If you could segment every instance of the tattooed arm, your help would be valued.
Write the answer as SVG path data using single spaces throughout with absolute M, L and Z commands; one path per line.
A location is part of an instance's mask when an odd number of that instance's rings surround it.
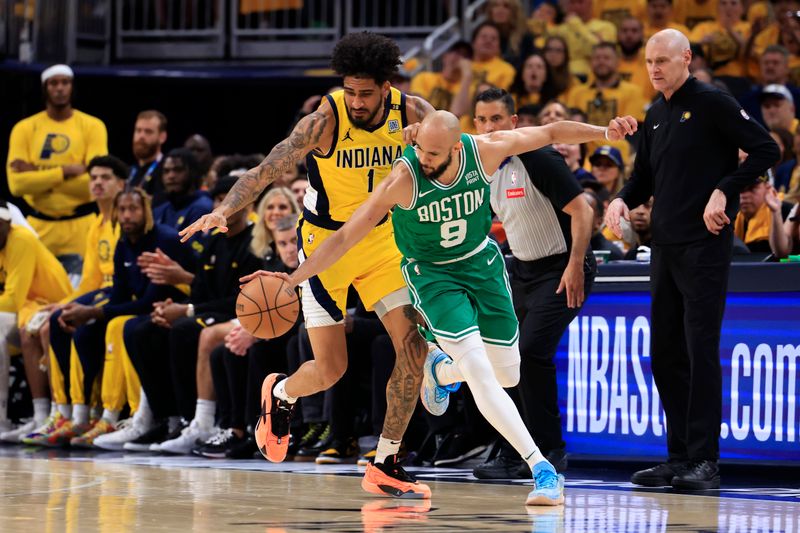
M 183 243 L 198 231 L 207 231 L 218 226 L 222 232 L 227 231 L 226 225 L 227 217 L 254 201 L 263 190 L 277 178 L 293 167 L 312 150 L 324 151 L 328 146 L 335 122 L 333 111 L 327 101 L 323 100 L 323 103 L 318 110 L 306 116 L 297 123 L 289 137 L 278 143 L 258 166 L 249 170 L 238 179 L 221 204 L 211 213 L 205 215 L 179 233 Z
M 405 127 L 403 133 L 404 143 L 409 145 L 414 144 L 421 121 L 429 114 L 435 110 L 432 105 L 422 98 L 415 96 L 407 95 L 406 100 L 406 113 L 409 125 Z

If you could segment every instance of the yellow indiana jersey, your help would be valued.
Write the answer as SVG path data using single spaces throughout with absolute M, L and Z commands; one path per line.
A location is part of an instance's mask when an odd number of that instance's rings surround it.
M 304 199 L 305 217 L 313 224 L 335 230 L 350 218 L 355 209 L 365 202 L 370 194 L 389 173 L 393 161 L 401 155 L 405 146 L 403 142 L 403 129 L 407 124 L 405 94 L 392 87 L 384 105 L 383 119 L 376 125 L 365 129 L 358 128 L 350 122 L 345 105 L 343 89 L 325 96 L 336 117 L 332 146 L 326 154 L 320 155 L 312 152 L 307 158 L 309 185 Z
M 87 173 L 65 180 L 61 166 L 72 164 L 88 164 L 94 156 L 107 155 L 107 132 L 103 121 L 74 109 L 71 118 L 63 121 L 54 121 L 44 111 L 22 120 L 15 125 L 10 135 L 7 168 L 8 183 L 11 193 L 16 196 L 22 196 L 35 209 L 51 217 L 59 217 L 72 215 L 76 207 L 91 200 L 88 186 L 89 178 Z M 36 170 L 17 172 L 11 168 L 10 163 L 18 159 L 37 166 Z
M 120 234 L 120 228 L 118 224 L 112 224 L 110 219 L 106 220 L 100 215 L 96 215 L 92 222 L 87 235 L 81 281 L 76 290 L 65 301 L 71 300 L 83 294 L 113 285 L 114 263 L 114 253 Z
M 0 252 L 0 312 L 20 313 L 26 302 L 55 303 L 60 301 L 73 291 L 65 270 L 56 258 L 39 240 L 36 236 L 25 227 L 12 225 L 6 245 Z
M 645 0 L 595 0 L 593 4 L 593 17 L 597 19 L 605 20 L 613 23 L 618 29 L 622 21 L 627 17 L 633 17 L 643 21 L 646 15 Z

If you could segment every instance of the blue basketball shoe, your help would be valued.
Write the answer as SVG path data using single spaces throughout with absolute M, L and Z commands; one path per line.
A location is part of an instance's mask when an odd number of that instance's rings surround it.
M 536 505 L 555 506 L 564 504 L 564 476 L 556 473 L 555 469 L 547 460 L 536 463 L 533 467 L 532 472 L 535 483 L 535 487 L 529 494 L 525 505 Z
M 440 416 L 446 411 L 449 404 L 449 394 L 458 390 L 460 386 L 460 382 L 444 386 L 439 386 L 435 373 L 435 369 L 438 364 L 454 364 L 450 357 L 433 344 L 430 348 L 425 361 L 423 371 L 423 380 L 421 385 L 420 394 L 421 400 L 423 405 L 427 411 L 436 416 Z

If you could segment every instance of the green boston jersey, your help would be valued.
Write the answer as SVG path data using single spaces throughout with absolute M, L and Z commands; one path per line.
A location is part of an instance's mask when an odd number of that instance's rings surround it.
M 398 206 L 393 212 L 392 218 L 396 244 L 407 260 L 437 263 L 454 261 L 478 251 L 486 239 L 491 227 L 490 192 L 489 181 L 484 172 L 475 140 L 471 135 L 461 134 L 463 146 L 460 153 L 458 173 L 455 180 L 447 186 L 425 178 L 413 146 L 409 146 L 395 164 L 404 164 L 410 169 L 414 184 L 413 200 L 408 207 Z

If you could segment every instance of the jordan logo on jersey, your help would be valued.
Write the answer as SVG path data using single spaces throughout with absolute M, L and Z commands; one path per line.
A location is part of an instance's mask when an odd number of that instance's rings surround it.
M 70 145 L 70 141 L 68 137 L 62 134 L 54 134 L 52 133 L 47 135 L 42 149 L 40 155 L 40 159 L 45 160 L 50 158 L 52 154 L 60 154 L 66 152 Z
M 347 140 L 353 141 L 353 139 L 350 135 L 350 129 L 349 127 L 345 135 L 341 140 L 343 142 Z

